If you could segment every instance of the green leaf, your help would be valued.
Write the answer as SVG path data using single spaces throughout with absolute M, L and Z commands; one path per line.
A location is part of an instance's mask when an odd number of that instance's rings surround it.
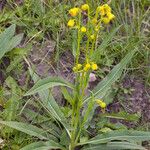
M 150 140 L 150 132 L 135 131 L 129 130 L 124 130 L 122 131 L 114 131 L 108 132 L 104 134 L 98 135 L 92 139 L 90 139 L 90 140 L 79 144 L 79 145 L 90 144 L 101 144 L 109 142 L 113 140 L 125 141 L 132 142 L 140 142 Z
M 126 66 L 131 60 L 133 56 L 137 50 L 135 49 L 131 51 L 121 60 L 121 62 L 120 63 L 116 65 L 108 75 L 95 87 L 93 91 L 92 91 L 95 98 L 100 98 L 104 97 L 106 93 L 114 82 L 116 82 L 121 75 L 121 74 L 123 70 Z M 84 101 L 84 103 L 89 101 L 91 99 L 91 95 L 90 97 L 87 97 Z
M 130 121 L 139 121 L 137 120 L 141 117 L 136 114 L 130 114 L 124 111 L 122 111 L 118 113 L 110 113 L 112 114 L 108 113 L 102 114 L 101 116 L 109 118 L 118 119 Z
M 36 83 L 35 84 L 24 96 L 35 94 L 35 93 L 40 92 L 47 89 L 57 86 L 65 86 L 70 88 L 74 88 L 73 87 L 70 83 L 59 77 L 48 77 L 44 79 L 41 79 Z
M 20 33 L 22 34 L 19 34 L 13 37 L 9 43 L 8 48 L 7 46 L 7 51 L 9 51 L 16 47 L 19 43 L 20 45 L 20 43 L 22 39 L 24 34 Z
M 11 25 L 10 27 L 5 30 L 5 31 L 0 34 L 0 60 L 5 54 L 5 53 L 11 50 L 18 45 L 21 41 L 23 37 L 23 34 L 21 34 L 14 36 L 15 32 L 16 25 L 15 27 L 15 25 Z
M 70 136 L 70 131 L 69 133 L 70 127 L 68 123 L 67 125 L 67 120 L 64 115 L 59 106 L 56 102 L 52 95 L 48 89 L 44 89 L 44 90 L 38 93 L 40 97 L 40 99 L 44 106 L 46 110 L 48 110 L 50 112 L 51 116 L 58 120 L 64 127 L 66 130 L 69 136 Z M 34 70 L 31 69 L 31 67 L 29 67 L 30 75 L 31 75 L 33 80 L 35 81 L 33 82 L 37 82 L 39 79 L 38 75 L 32 71 Z
M 66 87 L 61 87 L 61 91 L 65 99 L 72 105 L 73 105 L 73 100 L 72 96 L 69 92 Z
M 64 150 L 64 147 L 63 147 L 59 144 L 51 140 L 46 142 L 43 141 L 35 142 L 28 145 L 20 149 L 21 150 L 43 150 L 56 149 L 60 149 Z
M 35 126 L 25 123 L 18 122 L 14 121 L 0 121 L 0 124 L 2 124 L 15 129 L 25 133 L 32 136 L 38 137 L 40 139 L 44 140 L 48 139 L 47 136 L 47 135 L 46 131 L 43 130 Z
M 145 148 L 141 146 L 134 143 L 124 142 L 110 142 L 106 144 L 93 145 L 87 146 L 84 148 L 82 149 L 85 150 L 123 150 L 121 149 L 125 150 L 127 149 L 130 150 L 128 149 L 132 150 L 130 149 L 135 150 L 133 149 L 138 150 L 147 150 Z

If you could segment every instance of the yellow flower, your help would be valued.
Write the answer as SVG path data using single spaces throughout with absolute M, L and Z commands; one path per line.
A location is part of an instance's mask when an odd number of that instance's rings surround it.
M 75 24 L 75 20 L 74 19 L 70 19 L 67 24 L 69 28 L 70 27 L 73 27 Z
M 102 17 L 103 16 L 105 15 L 105 10 L 103 6 L 98 6 L 97 9 L 98 13 L 99 11 Z
M 107 17 L 108 17 L 110 21 L 114 19 L 115 17 L 112 13 L 108 12 L 110 13 L 107 13 Z
M 80 10 L 78 9 L 80 8 L 75 7 L 69 10 L 69 14 L 73 17 L 77 16 Z
M 73 71 L 75 72 L 79 71 L 82 67 L 82 65 L 81 64 L 77 64 L 74 68 L 73 66 Z
M 101 13 L 100 14 L 101 16 L 105 16 L 107 13 L 111 13 L 111 9 L 109 5 L 108 4 L 104 4 L 104 5 L 97 7 L 97 11 Z
M 87 63 L 84 68 L 84 71 L 88 71 L 91 67 L 92 66 L 88 63 Z
M 78 70 L 81 69 L 82 65 L 81 64 L 77 64 L 77 68 Z
M 98 21 L 96 20 L 98 19 L 94 18 L 92 20 L 92 24 L 95 25 L 96 25 Z
M 81 7 L 82 10 L 84 11 L 89 10 L 89 5 L 87 4 L 83 4 Z
M 96 32 L 100 31 L 99 30 L 98 26 L 96 26 L 95 29 Z
M 77 70 L 77 68 L 75 67 L 73 67 L 73 71 L 76 72 Z
M 94 34 L 89 37 L 93 40 L 95 38 Z
M 97 70 L 98 68 L 97 64 L 93 63 L 92 62 L 92 67 L 91 65 L 92 70 Z
M 82 26 L 84 27 L 81 27 L 80 31 L 84 33 L 87 31 L 86 27 Z
M 102 20 L 104 24 L 108 24 L 110 21 L 111 20 L 107 17 L 103 17 L 105 18 L 102 18 Z
M 106 108 L 106 103 L 104 102 L 102 102 L 100 106 L 102 108 Z
M 111 8 L 108 4 L 104 4 L 103 6 L 105 11 L 105 13 L 110 13 L 111 12 Z
M 95 101 L 97 102 L 96 103 L 103 109 L 106 108 L 107 104 L 106 106 L 106 103 L 99 99 Z

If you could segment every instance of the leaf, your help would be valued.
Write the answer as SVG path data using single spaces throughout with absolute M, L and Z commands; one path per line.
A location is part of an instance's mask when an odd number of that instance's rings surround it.
M 62 87 L 61 90 L 62 93 L 65 99 L 72 105 L 73 105 L 73 100 L 72 96 L 69 92 L 66 87 Z
M 16 27 L 15 25 L 11 25 L 10 27 L 5 30 L 5 31 L 0 34 L 0 60 L 4 55 L 5 53 L 11 50 L 18 45 L 21 41 L 23 37 L 23 34 L 19 34 L 15 36 L 14 37 L 15 31 L 15 27 Z
M 25 123 L 18 122 L 14 121 L 0 121 L 0 124 L 2 124 L 15 129 L 25 133 L 32 136 L 38 137 L 40 139 L 44 140 L 48 139 L 47 136 L 47 135 L 46 131 L 43 130 L 35 126 Z
M 108 132 L 104 134 L 98 135 L 92 139 L 91 139 L 88 141 L 81 143 L 79 143 L 79 145 L 90 144 L 100 144 L 109 142 L 113 140 L 125 141 L 132 142 L 140 142 L 150 140 L 150 132 L 136 131 L 128 130 L 125 130 L 121 131 L 114 131 Z
M 8 43 L 9 43 L 15 32 L 15 28 L 16 26 L 15 25 L 11 25 L 9 28 L 5 29 L 5 31 L 0 34 L 0 59 L 3 57 L 7 50 Z
M 139 121 L 137 120 L 141 117 L 136 114 L 130 114 L 124 111 L 122 111 L 118 113 L 112 113 L 110 114 L 106 113 L 101 115 L 101 116 L 109 118 L 118 119 L 130 121 Z
M 106 144 L 93 145 L 87 146 L 84 148 L 82 149 L 85 150 L 122 150 L 123 148 L 123 150 L 127 149 L 131 149 L 134 150 L 132 149 L 139 150 L 147 150 L 145 148 L 141 146 L 134 143 L 124 142 L 110 142 Z
M 50 140 L 46 142 L 42 141 L 32 143 L 20 149 L 21 150 L 43 150 L 56 149 L 60 149 L 64 150 L 64 147 L 63 147 L 59 144 L 51 140 Z
M 69 136 L 70 136 L 70 131 L 69 133 L 70 127 L 67 123 L 67 121 L 64 115 L 59 106 L 56 102 L 49 90 L 45 89 L 44 90 L 38 93 L 40 97 L 40 99 L 46 109 L 50 112 L 51 116 L 58 120 L 64 127 L 66 130 Z M 37 82 L 39 79 L 38 75 L 32 71 L 34 70 L 31 69 L 31 67 L 29 67 L 30 75 L 31 75 L 33 80 L 35 81 L 33 82 Z
M 34 94 L 38 92 L 40 92 L 49 88 L 51 88 L 57 86 L 65 86 L 71 88 L 73 88 L 73 86 L 69 83 L 63 79 L 59 77 L 48 77 L 44 79 L 41 79 L 36 83 L 35 84 L 24 96 L 26 96 Z
M 23 36 L 22 32 L 21 34 L 19 34 L 13 37 L 9 43 L 8 48 L 7 46 L 7 51 L 9 51 L 16 47 L 19 43 L 20 44 L 21 41 L 23 37 Z
M 120 63 L 116 65 L 108 75 L 95 87 L 93 91 L 92 91 L 95 98 L 100 98 L 104 97 L 106 93 L 114 82 L 116 82 L 121 75 L 122 72 L 125 67 L 130 61 L 137 50 L 135 49 L 133 50 L 126 55 L 121 61 Z M 92 98 L 90 97 L 89 97 L 85 99 L 83 103 L 87 102 Z

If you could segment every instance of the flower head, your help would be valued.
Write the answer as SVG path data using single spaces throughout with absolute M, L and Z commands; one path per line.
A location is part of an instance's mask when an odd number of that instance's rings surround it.
M 103 17 L 102 20 L 104 24 L 109 24 L 110 20 L 108 17 Z
M 91 67 L 92 66 L 88 63 L 87 63 L 84 68 L 84 71 L 88 71 Z
M 80 10 L 78 9 L 80 8 L 75 7 L 69 10 L 69 14 L 73 17 L 77 16 Z
M 89 10 L 89 5 L 87 4 L 83 4 L 81 7 L 82 10 L 84 11 Z
M 70 19 L 67 24 L 69 28 L 70 27 L 73 27 L 75 24 L 75 20 L 74 19 Z
M 105 11 L 103 6 L 98 6 L 97 9 L 98 13 L 99 11 L 102 17 L 103 16 L 105 15 Z
M 77 64 L 77 68 L 78 70 L 81 69 L 82 65 L 81 64 Z
M 107 104 L 106 106 L 106 103 L 99 99 L 97 99 L 96 102 L 102 109 L 106 108 Z
M 106 14 L 111 12 L 111 8 L 108 4 L 104 4 L 103 6 L 106 13 Z
M 100 31 L 99 30 L 98 26 L 96 26 L 95 29 L 96 32 Z
M 81 27 L 80 31 L 84 33 L 87 31 L 86 27 L 82 26 L 84 27 Z
M 92 24 L 95 25 L 97 24 L 98 20 L 95 18 L 92 19 Z
M 108 17 L 110 21 L 114 19 L 115 17 L 112 13 L 108 12 L 110 13 L 107 13 L 107 17 Z
M 96 37 L 94 35 L 93 33 L 90 37 L 92 40 Z
M 73 71 L 75 72 L 79 71 L 82 67 L 82 65 L 81 64 L 77 64 L 74 68 L 73 66 Z
M 101 16 L 105 16 L 106 14 L 111 12 L 111 9 L 109 5 L 108 4 L 104 4 L 104 5 L 97 7 L 97 11 L 101 13 L 100 14 Z
M 98 68 L 97 64 L 93 63 L 92 64 L 91 66 L 92 70 L 97 70 Z

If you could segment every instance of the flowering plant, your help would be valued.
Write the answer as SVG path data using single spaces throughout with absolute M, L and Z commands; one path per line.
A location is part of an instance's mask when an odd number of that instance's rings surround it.
M 0 125 L 1 124 L 8 126 L 23 132 L 35 137 L 41 140 L 32 143 L 20 149 L 23 150 L 37 150 L 41 149 L 46 150 L 50 149 L 75 150 L 76 148 L 86 150 L 100 149 L 104 150 L 115 149 L 145 149 L 138 144 L 138 143 L 146 140 L 150 140 L 150 133 L 148 132 L 130 131 L 126 130 L 120 131 L 115 131 L 105 130 L 105 134 L 99 134 L 91 139 L 88 135 L 88 130 L 89 124 L 93 116 L 93 112 L 97 106 L 101 109 L 102 113 L 105 113 L 107 105 L 103 98 L 106 94 L 108 90 L 111 86 L 120 76 L 123 70 L 134 54 L 135 54 L 136 50 L 134 50 L 129 53 L 123 58 L 119 64 L 115 66 L 109 74 L 91 91 L 89 95 L 85 94 L 89 82 L 90 74 L 98 70 L 99 68 L 98 64 L 94 61 L 92 57 L 93 53 L 97 50 L 97 42 L 100 30 L 106 25 L 112 21 L 115 17 L 112 13 L 111 7 L 107 4 L 97 7 L 96 12 L 93 14 L 88 4 L 83 4 L 80 8 L 76 7 L 69 10 L 69 14 L 72 18 L 68 21 L 67 25 L 70 30 L 75 30 L 77 33 L 77 46 L 74 53 L 75 61 L 73 69 L 72 69 L 75 75 L 75 83 L 73 84 L 59 77 L 50 77 L 41 79 L 35 74 L 31 68 L 30 63 L 25 59 L 29 67 L 29 70 L 33 80 L 34 80 L 35 84 L 24 96 L 35 95 L 33 94 L 39 93 L 34 98 L 40 98 L 40 102 L 50 117 L 47 131 L 43 126 L 43 128 L 38 123 L 38 127 L 30 124 L 12 121 L 0 121 Z M 49 89 L 50 89 L 56 86 L 61 86 L 63 92 L 66 99 L 69 103 L 68 109 L 70 110 L 66 117 L 60 106 L 56 102 Z M 82 52 L 84 55 L 84 59 L 79 58 Z M 71 90 L 67 90 L 68 87 Z

